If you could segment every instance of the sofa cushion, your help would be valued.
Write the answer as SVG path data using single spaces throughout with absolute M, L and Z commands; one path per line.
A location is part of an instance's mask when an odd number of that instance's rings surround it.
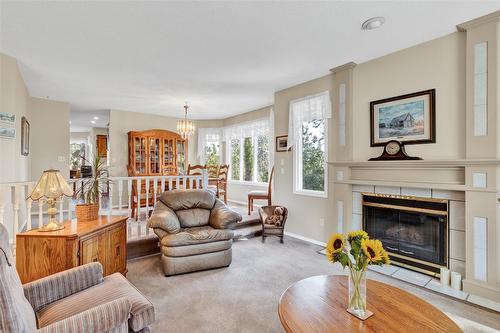
M 174 211 L 189 209 L 193 208 L 212 209 L 215 203 L 216 198 L 214 193 L 210 191 L 202 190 L 190 189 L 192 190 L 179 190 L 167 191 L 163 193 L 160 197 L 160 201 L 162 202 Z
M 175 234 L 169 234 L 161 239 L 161 245 L 170 247 L 191 245 L 198 244 L 216 242 L 229 240 L 233 238 L 233 233 L 231 230 L 223 229 L 215 229 L 209 226 L 202 227 L 195 227 L 191 228 L 183 229 L 179 233 Z
M 153 213 L 149 219 L 147 223 L 148 227 L 155 229 L 161 229 L 169 233 L 174 233 L 179 232 L 181 226 L 178 218 L 175 212 L 162 202 L 158 201 L 155 206 Z
M 181 210 L 176 211 L 177 216 L 181 226 L 183 228 L 197 227 L 207 225 L 209 224 L 210 210 L 206 209 L 196 208 L 191 209 Z
M 21 282 L 14 265 L 14 261 L 10 249 L 8 233 L 5 227 L 0 222 L 0 332 L 10 333 L 11 332 L 31 332 L 36 330 L 36 320 L 34 311 L 24 294 Z
M 171 257 L 181 257 L 192 256 L 201 254 L 210 253 L 226 250 L 231 248 L 232 244 L 232 240 L 224 240 L 226 241 L 221 241 L 191 245 L 179 246 L 172 247 L 166 246 L 161 246 L 161 251 L 163 255 Z
M 50 304 L 46 306 L 36 313 L 39 327 L 44 327 L 51 324 L 82 312 L 94 307 L 125 296 L 129 301 L 131 305 L 131 315 L 129 319 L 129 328 L 136 332 L 153 323 L 154 319 L 154 308 L 150 301 L 143 296 L 121 273 L 116 273 L 109 276 L 105 277 L 103 282 L 97 285 Z

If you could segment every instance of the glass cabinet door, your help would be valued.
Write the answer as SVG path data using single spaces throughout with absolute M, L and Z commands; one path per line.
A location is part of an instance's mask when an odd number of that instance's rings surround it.
M 162 141 L 158 138 L 152 138 L 154 137 L 150 138 L 149 139 L 149 169 L 150 167 L 149 173 L 152 174 L 161 174 L 161 169 L 160 148 L 160 141 Z
M 186 174 L 186 153 L 185 151 L 186 145 L 184 140 L 177 140 L 176 145 L 176 154 L 177 152 L 176 161 L 179 175 L 180 174 Z
M 134 140 L 134 164 L 135 172 L 141 174 L 147 173 L 146 172 L 146 138 L 142 137 L 135 137 Z

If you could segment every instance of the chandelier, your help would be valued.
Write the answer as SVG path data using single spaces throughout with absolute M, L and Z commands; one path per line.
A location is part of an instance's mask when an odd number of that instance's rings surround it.
M 177 131 L 179 135 L 181 135 L 182 139 L 186 139 L 195 132 L 195 126 L 193 121 L 187 119 L 188 106 L 186 101 L 185 107 L 184 105 L 185 113 L 184 119 L 181 119 L 177 121 Z

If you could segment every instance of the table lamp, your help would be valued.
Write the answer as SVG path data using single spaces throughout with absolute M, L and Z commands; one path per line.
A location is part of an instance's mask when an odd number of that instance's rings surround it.
M 32 199 L 34 202 L 45 198 L 49 207 L 47 212 L 49 216 L 49 220 L 48 224 L 38 229 L 40 231 L 54 231 L 63 229 L 65 225 L 58 223 L 55 217 L 57 213 L 56 200 L 64 195 L 69 197 L 73 195 L 73 191 L 69 185 L 59 172 L 59 170 L 45 170 L 40 179 L 32 191 L 28 198 Z

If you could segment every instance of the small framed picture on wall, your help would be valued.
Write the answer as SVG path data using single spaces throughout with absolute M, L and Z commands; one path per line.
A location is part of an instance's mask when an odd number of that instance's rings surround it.
M 283 135 L 281 136 L 277 136 L 276 138 L 276 142 L 275 146 L 276 148 L 276 152 L 285 152 L 289 150 L 288 148 L 287 150 L 288 144 L 288 135 Z

